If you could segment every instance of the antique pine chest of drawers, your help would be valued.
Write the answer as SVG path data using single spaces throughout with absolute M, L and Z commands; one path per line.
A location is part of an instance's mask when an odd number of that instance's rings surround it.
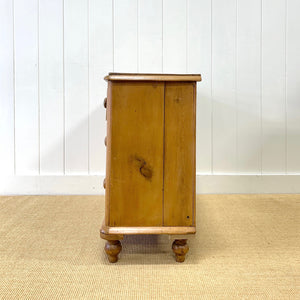
M 100 233 L 101 237 L 106 240 L 105 250 L 110 262 L 116 262 L 122 248 L 120 241 L 124 235 L 135 234 L 157 234 L 180 235 L 192 234 L 196 233 L 195 220 L 195 152 L 196 110 L 196 82 L 201 80 L 201 75 L 139 74 L 111 73 L 104 79 L 108 81 L 108 94 L 104 101 L 107 123 L 107 136 L 104 141 L 107 148 L 106 177 L 103 184 L 106 190 L 105 197 L 105 217 Z M 183 262 L 188 249 L 186 236 L 174 240 L 172 247 L 178 262 Z

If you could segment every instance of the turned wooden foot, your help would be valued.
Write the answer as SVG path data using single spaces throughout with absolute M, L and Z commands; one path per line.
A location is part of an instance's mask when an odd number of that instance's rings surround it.
M 118 261 L 118 255 L 121 251 L 122 250 L 122 246 L 119 240 L 108 240 L 106 243 L 104 248 L 108 258 L 109 262 L 114 263 Z
M 188 245 L 187 244 L 187 239 L 175 239 L 172 245 L 172 249 L 175 254 L 176 260 L 178 262 L 184 262 L 185 260 L 185 256 L 189 249 Z

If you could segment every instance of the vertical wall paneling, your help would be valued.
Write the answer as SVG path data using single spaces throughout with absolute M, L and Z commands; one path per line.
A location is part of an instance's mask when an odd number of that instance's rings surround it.
M 114 71 L 119 72 L 138 72 L 138 51 L 137 47 L 138 43 L 138 24 L 137 20 L 138 2 L 137 0 L 114 0 Z
M 162 0 L 154 0 L 150 1 L 146 0 L 139 0 L 138 4 L 138 66 L 139 72 L 157 73 L 162 72 Z
M 187 45 L 187 2 L 183 0 L 164 0 L 163 3 L 163 73 L 186 73 L 187 67 L 186 61 L 187 61 L 186 51 Z
M 64 170 L 64 137 L 63 133 L 64 129 L 63 92 L 63 0 L 55 0 L 51 1 L 45 0 L 39 0 L 39 88 L 40 110 L 40 167 L 41 174 L 63 174 Z
M 238 172 L 242 173 L 259 174 L 261 171 L 261 0 L 255 0 L 251 1 L 245 0 L 237 1 L 237 37 L 236 44 L 237 48 L 236 55 L 236 93 L 237 115 L 237 164 Z
M 64 4 L 64 57 L 65 79 L 65 168 L 67 174 L 84 174 L 88 172 L 88 81 L 88 0 L 65 0 Z
M 299 40 L 300 32 L 300 26 L 299 13 L 300 5 L 298 0 L 289 0 L 287 3 L 287 36 L 286 40 L 287 60 L 286 78 L 287 96 L 287 172 L 293 174 L 295 173 L 300 174 L 300 100 L 300 44 Z
M 198 83 L 197 90 L 197 155 L 197 166 L 196 168 L 198 173 L 209 174 L 211 173 L 212 158 L 211 135 L 211 69 L 211 0 L 188 0 L 188 19 L 187 60 L 187 73 L 201 73 L 202 77 L 202 82 Z
M 38 81 L 38 0 L 32 0 L 24 1 L 20 0 L 14 0 L 14 21 L 15 53 L 15 153 L 16 173 L 19 175 L 23 174 L 30 175 L 39 174 L 39 120 Z
M 262 8 L 262 99 L 262 173 L 285 173 L 286 169 L 286 109 L 285 105 L 286 99 L 285 81 L 286 55 L 285 50 L 286 4 L 286 0 L 264 0 Z
M 89 0 L 89 169 L 91 174 L 95 174 L 104 173 L 105 169 L 105 165 L 106 149 L 104 145 L 104 140 L 106 133 L 105 110 L 103 106 L 103 100 L 106 96 L 107 92 L 107 84 L 104 80 L 104 76 L 113 71 L 113 37 L 112 32 L 113 28 L 112 19 L 113 12 L 112 1 L 108 0 Z
M 300 2 L 295 0 L 107 0 L 0 0 L 0 140 L 0 174 L 6 176 L 33 175 L 104 175 L 106 149 L 103 142 L 106 133 L 105 110 L 102 102 L 107 92 L 107 83 L 102 79 L 108 72 L 201 73 L 203 80 L 197 86 L 197 156 L 196 168 L 198 175 L 232 175 L 271 175 L 300 174 L 300 41 L 300 20 L 299 16 Z
M 236 124 L 236 37 L 236 0 L 230 0 L 226 1 L 218 0 L 212 0 L 212 86 L 213 116 L 213 126 L 212 130 L 213 138 L 213 171 L 215 174 L 222 173 L 234 173 L 237 171 L 236 160 L 237 153 L 236 148 L 236 135 L 237 131 Z
M 0 174 L 14 175 L 14 60 L 13 56 L 14 52 L 13 47 L 14 47 L 13 40 L 14 35 L 13 32 L 13 4 L 11 0 L 2 0 L 0 3 L 0 74 L 0 138 L 1 142 L 0 151 Z

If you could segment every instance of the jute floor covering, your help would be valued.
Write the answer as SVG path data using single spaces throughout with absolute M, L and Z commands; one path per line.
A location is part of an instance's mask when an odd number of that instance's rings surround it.
M 14 196 L 0 197 L 0 299 L 7 299 L 300 299 L 300 236 L 300 218 L 299 213 L 300 195 L 202 195 L 197 197 L 197 234 L 189 240 L 190 250 L 184 263 L 180 264 L 175 262 L 171 249 L 172 239 L 167 236 L 128 236 L 122 241 L 123 249 L 117 264 L 109 264 L 103 251 L 104 241 L 99 239 L 99 228 L 104 215 L 104 196 Z

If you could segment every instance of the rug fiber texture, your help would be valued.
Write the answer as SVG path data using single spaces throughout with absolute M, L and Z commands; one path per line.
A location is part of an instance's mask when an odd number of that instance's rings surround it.
M 123 248 L 118 262 L 114 265 L 108 262 L 103 249 L 105 241 L 100 239 L 98 232 L 104 216 L 104 196 L 0 196 L 0 299 L 300 299 L 300 217 L 299 213 L 300 195 L 198 195 L 197 200 L 197 234 L 188 240 L 190 249 L 184 263 L 176 263 L 171 248 L 173 239 L 166 235 L 154 235 L 126 236 L 122 242 Z

